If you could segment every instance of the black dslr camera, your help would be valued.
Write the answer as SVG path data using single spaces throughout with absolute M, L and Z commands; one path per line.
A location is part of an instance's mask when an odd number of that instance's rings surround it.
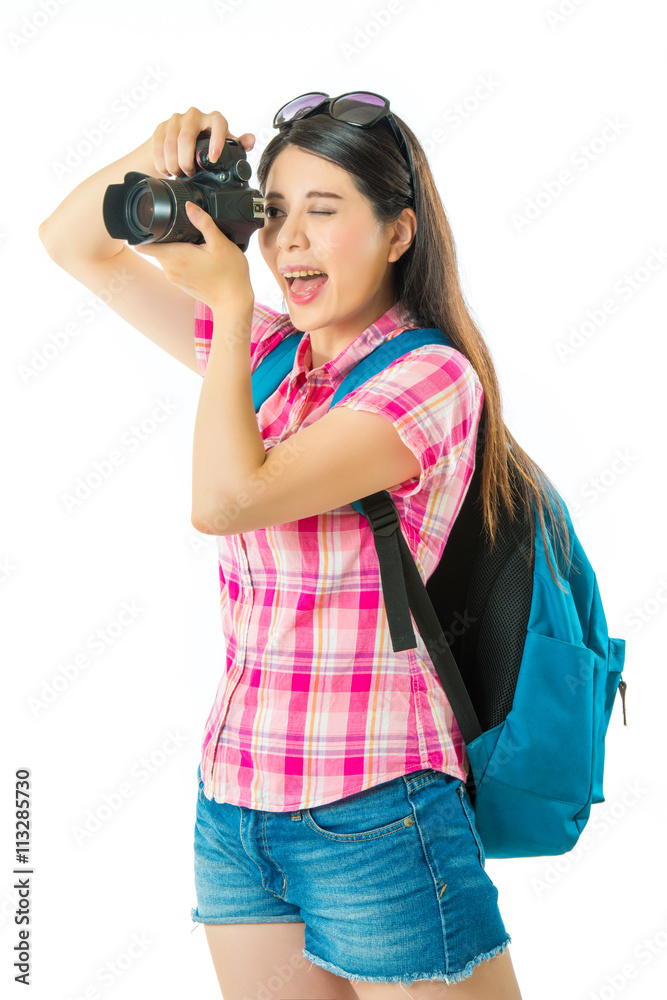
M 238 140 L 228 137 L 218 161 L 210 162 L 207 153 L 211 136 L 206 133 L 199 133 L 195 150 L 195 174 L 193 178 L 166 180 L 133 171 L 125 174 L 124 183 L 107 186 L 103 202 L 103 216 L 106 229 L 113 238 L 126 240 L 130 244 L 181 242 L 200 244 L 205 242 L 201 232 L 192 225 L 185 209 L 185 201 L 192 201 L 210 214 L 223 234 L 245 252 L 252 233 L 265 224 L 264 201 L 260 191 L 249 187 L 247 182 L 253 172 L 244 149 Z

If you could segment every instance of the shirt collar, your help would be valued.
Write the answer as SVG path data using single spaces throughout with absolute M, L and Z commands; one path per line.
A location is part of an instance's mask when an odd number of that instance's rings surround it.
M 404 313 L 399 304 L 395 303 L 373 323 L 357 336 L 338 356 L 315 369 L 311 369 L 312 357 L 310 333 L 306 331 L 300 341 L 296 352 L 289 385 L 290 391 L 298 381 L 310 377 L 311 381 L 329 382 L 334 389 L 341 383 L 347 372 L 382 343 L 410 326 L 409 317 Z

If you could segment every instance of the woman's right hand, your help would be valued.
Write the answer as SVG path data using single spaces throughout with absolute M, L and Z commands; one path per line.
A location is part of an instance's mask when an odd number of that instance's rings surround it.
M 237 138 L 247 153 L 254 146 L 255 136 L 251 133 L 245 133 L 238 137 L 229 132 L 227 120 L 218 110 L 207 114 L 194 107 L 190 107 L 184 114 L 175 113 L 166 121 L 159 124 L 153 134 L 153 156 L 157 172 L 164 176 L 184 174 L 189 177 L 195 174 L 194 152 L 199 135 L 202 131 L 210 131 L 210 140 L 209 153 L 211 160 L 217 159 L 222 151 L 226 137 Z

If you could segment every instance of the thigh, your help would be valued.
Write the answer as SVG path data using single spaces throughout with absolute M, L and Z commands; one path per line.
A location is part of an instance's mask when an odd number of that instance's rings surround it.
M 288 923 L 232 924 L 204 924 L 211 955 L 224 1000 L 280 1000 L 285 997 L 294 1000 L 357 1000 L 357 994 L 349 981 L 313 964 L 302 956 L 305 923 Z

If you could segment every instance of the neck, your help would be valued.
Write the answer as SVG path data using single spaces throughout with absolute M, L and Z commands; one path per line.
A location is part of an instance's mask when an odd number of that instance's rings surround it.
M 362 315 L 358 314 L 342 323 L 320 328 L 309 332 L 311 351 L 311 369 L 317 368 L 332 360 L 345 350 L 363 332 L 396 303 L 393 295 L 385 298 L 384 302 L 369 306 Z

